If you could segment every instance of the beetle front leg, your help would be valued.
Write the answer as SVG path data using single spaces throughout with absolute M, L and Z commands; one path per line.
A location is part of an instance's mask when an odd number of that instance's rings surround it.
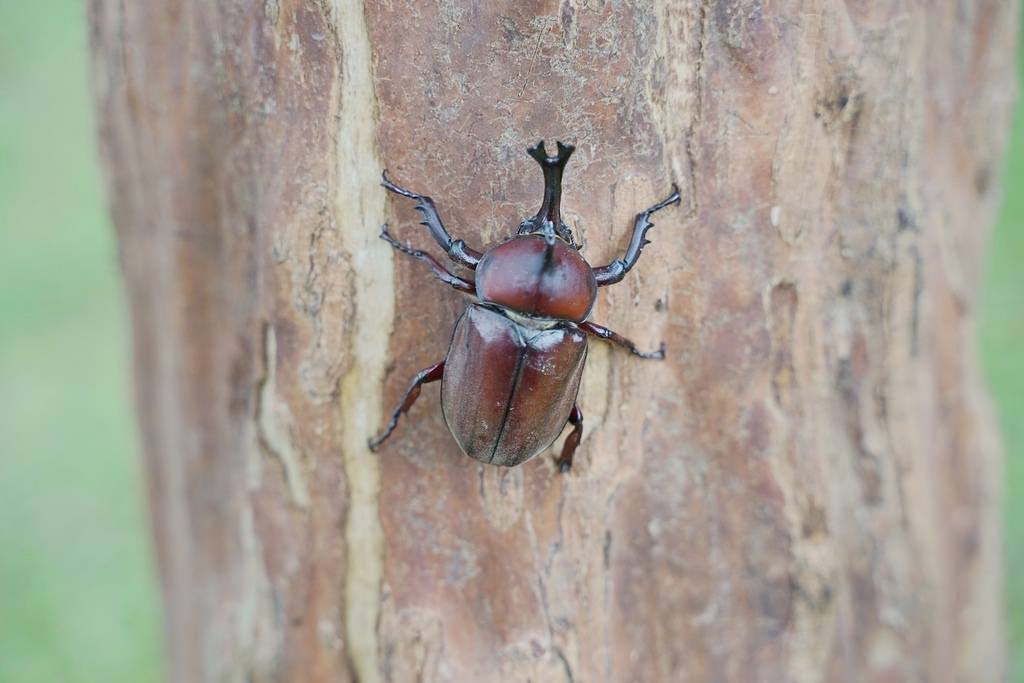
M 626 273 L 633 268 L 639 257 L 643 247 L 650 242 L 646 238 L 647 231 L 654 225 L 650 220 L 650 216 L 656 212 L 672 204 L 679 204 L 681 200 L 678 187 L 673 183 L 670 196 L 635 216 L 634 227 L 630 242 L 622 259 L 617 259 L 608 265 L 593 269 L 598 286 L 604 286 L 616 283 L 622 280 Z
M 574 402 L 572 410 L 568 419 L 568 424 L 573 425 L 574 429 L 566 439 L 560 456 L 556 462 L 560 473 L 565 473 L 569 472 L 572 466 L 573 458 L 575 452 L 581 440 L 583 427 L 583 414 L 579 407 L 578 402 Z
M 446 253 L 450 259 L 470 269 L 475 269 L 482 256 L 480 252 L 466 246 L 462 239 L 453 239 L 443 224 L 431 197 L 414 193 L 395 184 L 389 179 L 386 170 L 382 173 L 382 186 L 392 192 L 417 201 L 416 208 L 425 216 L 421 224 L 427 227 L 433 237 Z
M 662 360 L 665 356 L 665 346 L 664 341 L 657 351 L 649 352 L 640 351 L 632 341 L 622 336 L 607 328 L 592 322 L 584 322 L 578 326 L 588 333 L 626 348 L 632 354 L 645 359 L 655 359 Z
M 398 241 L 389 233 L 386 224 L 381 229 L 380 237 L 387 242 L 395 249 L 403 253 L 428 264 L 431 269 L 440 281 L 451 286 L 457 290 L 476 295 L 475 285 L 449 271 L 429 253 L 412 248 Z
M 390 419 L 384 430 L 377 436 L 371 439 L 368 444 L 371 451 L 376 451 L 380 446 L 392 433 L 396 427 L 400 416 L 410 410 L 420 393 L 422 385 L 441 380 L 444 372 L 445 360 L 442 361 L 418 373 L 409 386 L 398 405 L 393 411 Z

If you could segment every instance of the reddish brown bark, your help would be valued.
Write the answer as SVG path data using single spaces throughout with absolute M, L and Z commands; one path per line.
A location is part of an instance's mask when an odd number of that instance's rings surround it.
M 996 681 L 1002 669 L 997 446 L 975 359 L 974 331 L 980 254 L 993 209 L 1011 96 L 1016 2 L 989 0 L 904 4 L 873 0 L 670 2 L 356 2 L 91 0 L 96 89 L 110 193 L 132 309 L 140 415 L 175 680 Z M 657 214 L 652 245 L 622 284 L 601 291 L 594 318 L 651 349 L 665 339 L 669 358 L 652 364 L 593 343 L 580 397 L 587 425 L 572 475 L 557 476 L 550 453 L 512 471 L 489 467 L 459 455 L 429 387 L 387 448 L 374 457 L 365 445 L 414 372 L 441 358 L 464 297 L 434 282 L 422 263 L 397 257 L 375 236 L 386 219 L 399 239 L 430 247 L 410 206 L 376 185 L 382 166 L 408 187 L 434 195 L 451 231 L 479 249 L 501 239 L 536 210 L 541 180 L 524 147 L 542 137 L 576 142 L 563 197 L 563 217 L 583 233 L 589 261 L 604 264 L 625 247 L 632 215 L 680 184 L 684 207 Z

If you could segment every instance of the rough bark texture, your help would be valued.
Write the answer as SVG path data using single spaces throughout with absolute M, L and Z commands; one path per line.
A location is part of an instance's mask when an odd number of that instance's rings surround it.
M 536 1 L 90 0 L 103 151 L 134 321 L 138 404 L 167 615 L 171 674 L 177 681 L 997 681 L 1002 671 L 998 447 L 976 361 L 975 322 L 980 259 L 993 209 L 1013 86 L 1014 0 L 969 0 L 910 3 L 875 0 Z M 540 202 L 540 174 L 523 149 L 541 137 L 579 145 L 567 173 L 564 206 L 593 263 L 604 263 L 625 246 L 631 216 L 679 183 L 685 205 L 659 214 L 651 246 L 625 282 L 602 293 L 594 318 L 652 348 L 667 341 L 666 362 L 643 362 L 594 342 L 580 395 L 587 430 L 572 474 L 558 477 L 548 455 L 511 471 L 480 465 L 458 453 L 430 387 L 379 457 L 365 443 L 415 371 L 441 358 L 463 299 L 375 237 L 384 220 L 407 242 L 430 245 L 408 201 L 388 199 L 377 183 L 382 166 L 403 184 L 434 195 L 451 230 L 478 248 L 507 236 Z

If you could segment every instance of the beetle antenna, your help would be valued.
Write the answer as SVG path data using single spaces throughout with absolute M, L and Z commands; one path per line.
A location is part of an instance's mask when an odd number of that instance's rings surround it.
M 528 154 L 541 165 L 544 176 L 544 192 L 542 204 L 535 217 L 527 222 L 532 230 L 548 234 L 549 230 L 572 243 L 571 233 L 562 222 L 560 214 L 561 187 L 564 168 L 575 149 L 574 145 L 557 142 L 557 155 L 548 157 L 543 139 L 535 145 L 527 149 Z

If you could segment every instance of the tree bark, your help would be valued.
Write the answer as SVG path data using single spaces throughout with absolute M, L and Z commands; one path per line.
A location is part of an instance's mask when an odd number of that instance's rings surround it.
M 95 86 L 108 184 L 132 312 L 138 407 L 165 604 L 171 676 L 180 681 L 998 681 L 1003 671 L 998 440 L 979 375 L 975 336 L 979 266 L 993 212 L 1012 96 L 1016 1 L 994 0 L 919 2 L 817 0 L 433 2 L 90 0 Z M 384 166 L 405 186 L 433 195 L 451 231 L 478 248 L 496 243 L 537 208 L 542 177 L 524 147 L 542 138 L 578 144 L 566 176 L 564 214 L 583 236 L 589 261 L 603 265 L 625 246 L 632 216 L 679 184 L 684 206 L 658 214 L 651 246 L 624 282 L 601 292 L 593 318 L 651 348 L 667 342 L 665 362 L 646 362 L 593 342 L 580 396 L 587 429 L 572 473 L 558 476 L 550 453 L 508 471 L 460 455 L 430 387 L 379 456 L 365 445 L 415 372 L 442 358 L 465 297 L 435 283 L 423 265 L 396 255 L 376 236 L 386 220 L 402 241 L 432 248 L 409 201 L 389 198 L 377 182 Z

